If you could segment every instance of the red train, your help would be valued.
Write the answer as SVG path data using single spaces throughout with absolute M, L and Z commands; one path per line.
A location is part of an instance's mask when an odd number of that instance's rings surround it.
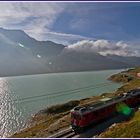
M 97 123 L 100 121 L 110 117 L 118 114 L 117 107 L 118 104 L 123 103 L 129 106 L 129 107 L 133 107 L 137 105 L 140 101 L 140 88 L 139 88 L 132 90 L 126 93 L 124 93 L 120 95 L 115 96 L 112 98 L 105 98 L 99 101 L 99 102 L 89 106 L 78 106 L 71 110 L 71 125 L 74 131 L 76 132 L 80 132 L 84 128 L 92 124 Z

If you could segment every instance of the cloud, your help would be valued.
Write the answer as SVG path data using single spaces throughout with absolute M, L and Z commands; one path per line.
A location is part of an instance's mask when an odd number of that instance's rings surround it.
M 69 44 L 74 43 L 81 40 L 90 39 L 90 38 L 84 36 L 72 34 L 69 34 L 57 32 L 51 32 L 49 31 L 44 33 L 44 38 L 42 39 L 47 40 L 45 39 L 50 40 L 51 40 L 57 43 L 61 43 L 65 45 L 71 45 Z
M 105 56 L 109 55 L 126 56 L 135 56 L 139 54 L 138 51 L 129 49 L 132 47 L 128 44 L 123 42 L 124 41 L 113 42 L 106 40 L 100 39 L 102 40 L 91 41 L 93 40 L 86 40 L 78 41 L 78 42 L 68 46 L 66 49 L 69 50 L 79 51 L 86 52 L 95 52 L 100 54 L 101 55 Z
M 44 36 L 41 35 L 45 32 L 49 31 L 53 24 L 56 19 L 59 15 L 65 8 L 65 3 L 54 3 L 48 2 L 50 3 L 42 2 L 9 2 L 7 3 L 0 3 L 0 25 L 1 27 L 10 28 L 16 28 L 24 30 L 27 33 L 33 37 L 37 38 L 35 39 L 40 39 Z

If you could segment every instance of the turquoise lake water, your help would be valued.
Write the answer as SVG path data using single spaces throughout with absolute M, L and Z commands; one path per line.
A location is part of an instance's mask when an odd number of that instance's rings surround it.
M 30 119 L 32 115 L 36 113 L 40 110 L 52 105 L 66 102 L 71 100 L 80 99 L 96 95 L 99 95 L 106 92 L 110 92 L 115 90 L 122 85 L 106 80 L 107 78 L 113 74 L 114 74 L 119 72 L 123 70 L 107 70 L 103 71 L 98 71 L 82 72 L 60 73 L 49 74 L 31 75 L 26 76 L 8 77 L 0 78 L 0 131 L 0 137 L 6 137 L 21 129 L 25 128 L 27 123 Z

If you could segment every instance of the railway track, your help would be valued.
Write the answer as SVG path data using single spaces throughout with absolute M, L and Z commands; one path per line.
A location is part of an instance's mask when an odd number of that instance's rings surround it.
M 55 134 L 50 136 L 49 138 L 68 138 L 77 137 L 77 134 L 71 129 L 73 128 L 70 128 L 66 129 Z
M 50 136 L 49 138 L 94 138 L 92 137 L 97 136 L 101 133 L 104 132 L 104 131 L 115 123 L 118 123 L 123 121 L 127 119 L 125 118 L 121 115 L 122 114 L 118 115 L 114 117 L 102 122 L 98 124 L 93 127 L 91 127 L 83 132 L 84 133 L 77 134 L 70 128 L 68 128 L 55 134 Z

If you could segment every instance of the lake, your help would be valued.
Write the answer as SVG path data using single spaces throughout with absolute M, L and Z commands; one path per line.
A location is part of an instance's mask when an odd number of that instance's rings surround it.
M 62 103 L 72 100 L 85 98 L 90 96 L 99 95 L 106 92 L 110 92 L 117 89 L 121 84 L 111 82 L 106 79 L 111 75 L 119 72 L 123 70 L 105 70 L 103 71 L 78 72 L 64 73 L 45 74 L 33 75 L 24 76 L 6 77 L 0 78 L 0 131 L 0 137 L 6 137 L 26 127 L 27 123 L 30 119 L 32 115 L 45 108 L 51 105 Z

